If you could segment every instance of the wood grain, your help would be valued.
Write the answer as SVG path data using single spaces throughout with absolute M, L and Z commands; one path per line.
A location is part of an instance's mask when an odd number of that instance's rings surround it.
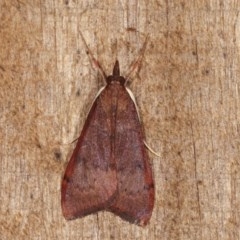
M 240 150 L 239 129 L 240 111 L 239 91 L 240 1 L 192 1 L 151 1 L 136 0 L 126 1 L 9 1 L 3 0 L 0 4 L 0 42 L 1 46 L 0 63 L 0 176 L 1 198 L 0 213 L 1 239 L 158 239 L 231 240 L 240 238 L 239 228 L 240 222 L 240 168 L 239 162 Z M 81 30 L 89 46 L 107 73 L 111 73 L 114 62 L 118 57 L 123 75 L 127 72 L 129 65 L 137 56 L 147 34 L 150 38 L 141 70 L 132 80 L 130 87 L 135 94 L 144 126 L 148 144 L 157 152 L 161 154 L 161 158 L 150 155 L 153 165 L 156 189 L 156 200 L 151 223 L 145 229 L 126 223 L 119 218 L 107 212 L 102 213 L 67 223 L 62 216 L 60 201 L 60 186 L 65 167 L 74 144 L 70 144 L 78 135 L 97 91 L 104 83 L 90 63 L 78 31 Z

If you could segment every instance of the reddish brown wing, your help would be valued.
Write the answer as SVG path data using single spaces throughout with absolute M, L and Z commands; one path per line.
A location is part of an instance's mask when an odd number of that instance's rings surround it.
M 63 214 L 66 219 L 72 219 L 85 216 L 98 210 L 104 209 L 110 204 L 117 192 L 117 185 L 116 166 L 114 158 L 112 156 L 112 148 L 111 133 L 115 123 L 112 122 L 111 105 L 111 101 L 109 104 L 109 92 L 105 89 L 95 101 L 92 107 L 85 124 L 72 156 L 69 162 L 62 182 L 61 201 Z
M 127 91 L 124 87 L 119 85 L 118 87 L 111 86 L 113 92 L 118 91 L 116 114 L 115 145 L 115 156 L 117 167 L 118 189 L 118 194 L 112 206 L 108 209 L 123 218 L 129 221 L 142 225 L 146 225 L 148 222 L 151 216 L 154 203 L 154 187 L 151 168 L 148 155 L 143 141 L 144 138 L 141 125 L 138 116 L 135 106 Z

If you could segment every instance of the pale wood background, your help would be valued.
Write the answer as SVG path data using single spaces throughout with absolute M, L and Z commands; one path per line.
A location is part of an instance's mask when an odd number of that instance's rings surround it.
M 240 1 L 228 0 L 198 0 L 194 1 L 182 0 L 132 0 L 128 1 L 72 0 L 28 0 L 24 1 L 12 0 L 0 0 L 0 184 L 1 190 L 0 219 L 1 239 L 131 239 L 196 240 L 205 239 L 234 240 L 240 238 L 240 154 L 239 123 L 240 119 L 239 98 L 240 61 L 239 57 L 240 39 Z M 92 101 L 99 88 L 104 84 L 96 70 L 92 68 L 79 35 L 79 29 L 83 33 L 89 46 L 107 73 L 111 73 L 115 58 L 119 59 L 123 75 L 128 69 L 129 64 L 136 58 L 147 34 L 150 36 L 141 70 L 130 86 L 136 97 L 145 129 L 147 142 L 162 158 L 150 154 L 155 177 L 156 191 L 156 201 L 151 223 L 144 229 L 123 221 L 111 213 L 103 212 L 78 220 L 67 222 L 62 216 L 60 204 L 60 186 L 62 176 L 74 144 L 70 144 L 79 134 Z

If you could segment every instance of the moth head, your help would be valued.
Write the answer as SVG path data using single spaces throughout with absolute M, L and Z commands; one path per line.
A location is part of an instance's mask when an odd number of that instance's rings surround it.
M 113 70 L 113 74 L 107 77 L 107 84 L 110 84 L 115 82 L 116 84 L 116 82 L 122 84 L 120 85 L 124 85 L 125 81 L 126 81 L 124 77 L 120 76 L 120 71 L 119 64 L 118 60 L 116 60 Z

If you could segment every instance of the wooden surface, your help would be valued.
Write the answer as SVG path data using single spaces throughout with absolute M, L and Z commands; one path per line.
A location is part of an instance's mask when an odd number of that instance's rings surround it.
M 0 7 L 0 178 L 0 225 L 1 239 L 126 239 L 201 240 L 234 240 L 240 238 L 240 145 L 239 132 L 240 110 L 239 90 L 240 1 L 203 0 L 189 1 L 156 1 L 138 0 L 124 1 L 71 1 L 34 1 L 0 0 Z M 89 46 L 107 73 L 111 73 L 115 59 L 119 58 L 122 74 L 126 73 L 130 64 L 137 56 L 147 34 L 150 38 L 140 72 L 132 80 L 131 88 L 136 97 L 145 129 L 147 142 L 161 157 L 150 154 L 154 170 L 156 190 L 156 198 L 154 210 L 150 224 L 145 228 L 132 225 L 107 212 L 103 212 L 73 221 L 66 222 L 62 215 L 60 204 L 60 186 L 65 167 L 74 146 L 71 142 L 78 136 L 95 95 L 104 83 L 97 71 L 93 69 L 86 54 L 86 50 L 79 35 L 81 30 Z

